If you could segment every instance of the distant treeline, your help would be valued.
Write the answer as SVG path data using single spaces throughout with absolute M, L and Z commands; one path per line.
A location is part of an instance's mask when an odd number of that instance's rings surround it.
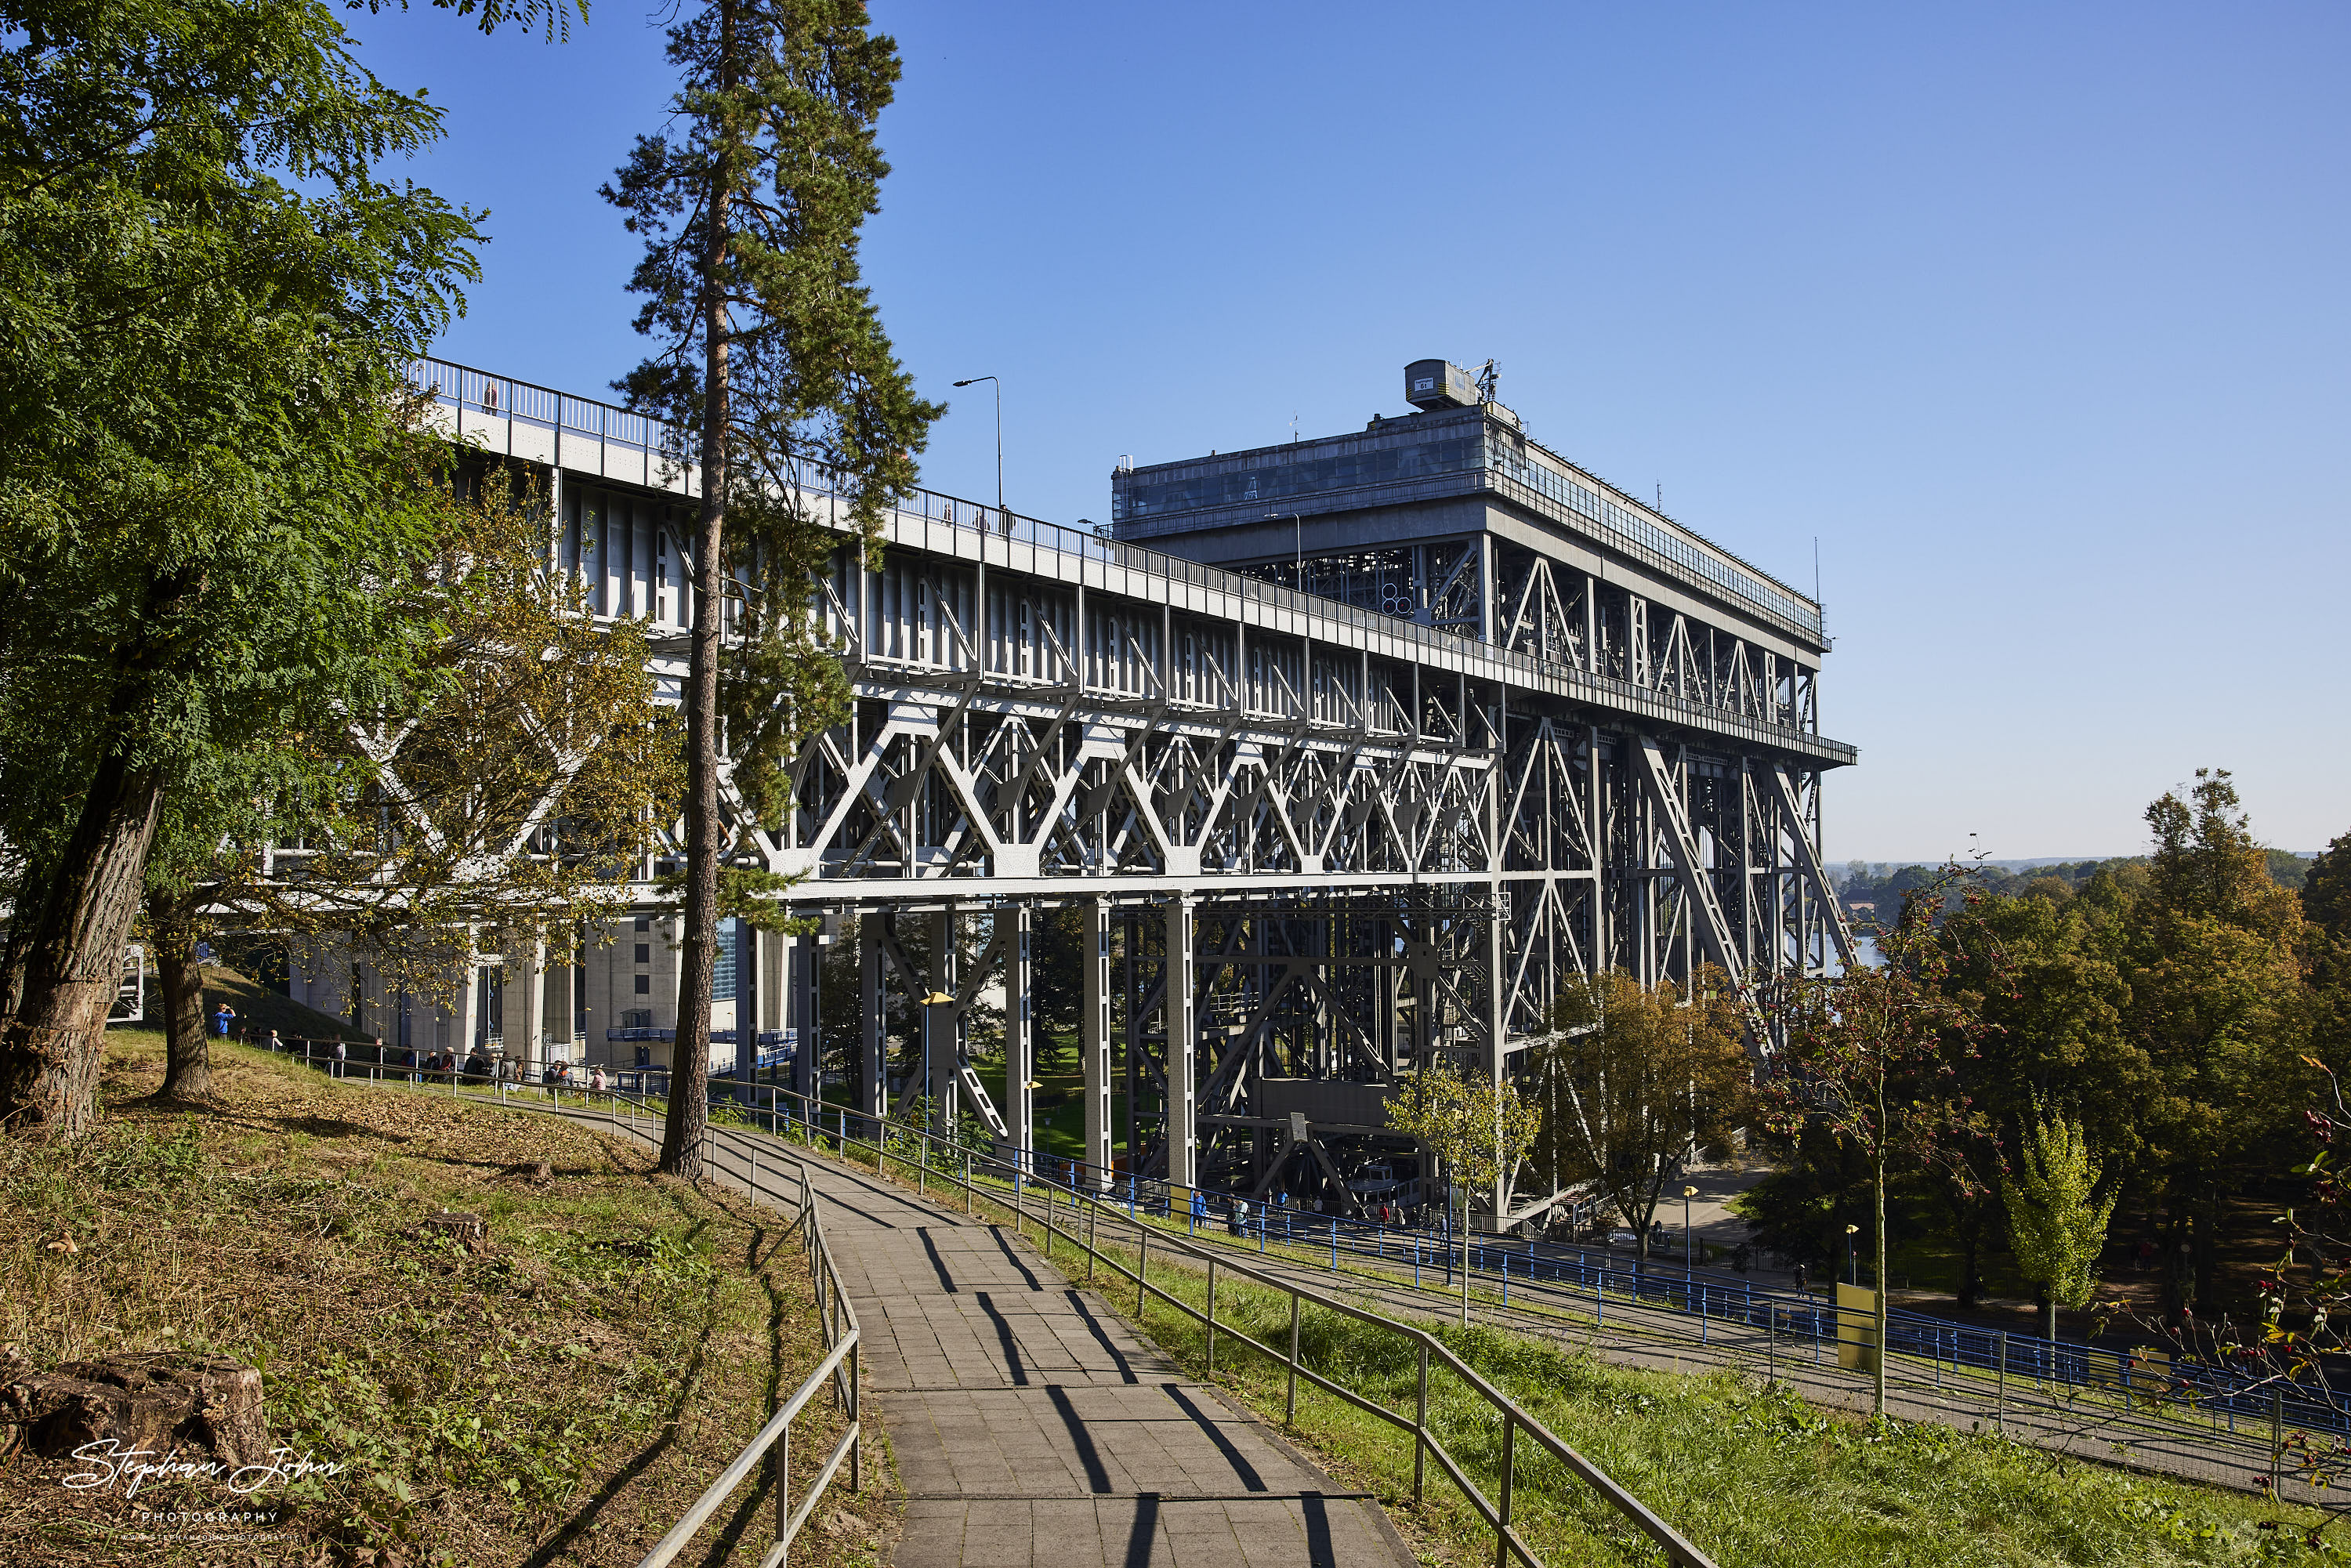
M 2060 904 L 2084 891 L 2099 873 L 2148 866 L 2148 857 L 2143 855 L 2014 867 L 1988 862 L 1971 869 L 1973 877 L 1989 895 L 2005 898 L 2040 896 Z M 1833 876 L 1855 924 L 1865 927 L 1897 915 L 1907 894 L 1934 883 L 1943 866 L 1852 861 Z M 2281 886 L 2300 890 L 2311 862 L 2308 857 L 2274 848 L 2264 851 L 2271 877 Z

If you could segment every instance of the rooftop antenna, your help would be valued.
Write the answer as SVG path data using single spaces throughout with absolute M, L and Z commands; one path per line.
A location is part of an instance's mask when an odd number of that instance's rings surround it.
M 1478 376 L 1478 385 L 1481 401 L 1489 402 L 1498 401 L 1499 361 L 1489 358 L 1484 364 Z
M 1292 441 L 1294 444 L 1298 440 L 1299 413 L 1294 410 L 1290 423 Z
M 1813 540 L 1813 549 L 1815 570 L 1815 584 L 1814 601 L 1816 609 L 1821 608 L 1821 576 L 1819 538 L 1815 535 Z

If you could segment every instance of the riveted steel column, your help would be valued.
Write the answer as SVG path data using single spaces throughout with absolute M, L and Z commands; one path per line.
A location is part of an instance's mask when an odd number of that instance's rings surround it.
M 1031 904 L 1024 899 L 1009 911 L 1013 927 L 1005 962 L 1006 1103 L 1004 1111 L 1014 1151 L 1029 1151 L 1036 1147 L 1032 1083 L 1035 1074 L 1032 988 L 1033 916 Z M 1030 1169 L 1029 1155 L 1017 1152 L 1014 1156 L 1023 1169 Z
M 1186 1196 L 1196 1184 L 1197 1128 L 1196 1124 L 1194 923 L 1196 899 L 1191 894 L 1176 894 L 1166 904 L 1165 1007 L 1166 1021 L 1167 1136 L 1167 1179 L 1172 1187 L 1182 1188 Z
M 857 1105 L 867 1116 L 878 1118 L 887 1110 L 886 1054 L 883 939 L 886 929 L 884 917 L 880 912 L 867 912 L 861 916 L 861 1062 Z
M 1084 1005 L 1081 1026 L 1084 1105 L 1083 1121 L 1085 1178 L 1098 1186 L 1107 1186 L 1113 1160 L 1112 1073 L 1113 939 L 1109 901 L 1098 895 L 1084 900 Z

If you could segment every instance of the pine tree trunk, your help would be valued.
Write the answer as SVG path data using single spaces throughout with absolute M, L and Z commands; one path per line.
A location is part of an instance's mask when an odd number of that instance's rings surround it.
M 93 1127 L 106 1016 L 121 981 L 123 949 L 139 902 L 146 858 L 159 821 L 162 792 L 159 778 L 110 756 L 96 769 L 75 829 L 45 890 L 24 947 L 22 990 L 16 1011 L 0 1027 L 0 1124 L 14 1136 L 37 1142 L 79 1138 Z
M 152 893 L 145 903 L 162 991 L 167 1046 L 166 1073 L 158 1099 L 196 1101 L 207 1099 L 211 1092 L 209 1047 L 202 1008 L 202 974 L 193 951 L 192 904 Z
M 718 810 L 718 664 L 726 606 L 721 559 L 728 483 L 728 317 L 721 279 L 726 258 L 732 169 L 722 149 L 713 167 L 705 201 L 705 228 L 700 264 L 705 382 L 701 437 L 701 499 L 696 555 L 693 564 L 695 599 L 686 691 L 687 846 L 680 981 L 669 1096 L 658 1169 L 696 1181 L 703 1176 L 703 1143 L 706 1121 L 719 854 L 724 844 Z M 719 83 L 722 93 L 734 87 L 734 7 L 724 4 L 720 9 Z

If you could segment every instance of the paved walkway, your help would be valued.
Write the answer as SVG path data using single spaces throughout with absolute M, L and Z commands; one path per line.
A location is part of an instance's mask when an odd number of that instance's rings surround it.
M 885 1183 L 820 1159 L 810 1166 L 822 1196 L 825 1229 L 869 1342 L 864 1364 L 868 1396 L 891 1440 L 908 1505 L 896 1568 L 1108 1568 L 1406 1564 L 1414 1562 L 1374 1500 L 1341 1490 L 1301 1454 L 1206 1386 L 1188 1381 L 1159 1349 L 1140 1338 L 1091 1293 L 1073 1288 L 1007 1229 L 947 1212 Z
M 867 1340 L 862 1367 L 869 1414 L 889 1437 L 907 1508 L 893 1568 L 1414 1568 L 1416 1561 L 1371 1496 L 1341 1489 L 1302 1454 L 1207 1386 L 1187 1380 L 1162 1350 L 1135 1334 L 1097 1295 L 1073 1287 L 1011 1229 L 967 1217 L 855 1168 L 758 1135 L 747 1140 L 807 1167 L 820 1194 L 825 1235 Z M 739 1192 L 749 1187 L 745 1162 L 726 1152 L 709 1169 L 714 1181 Z M 581 1122 L 652 1145 L 659 1130 L 580 1113 Z M 758 1176 L 765 1200 L 778 1199 L 778 1170 L 762 1156 Z

